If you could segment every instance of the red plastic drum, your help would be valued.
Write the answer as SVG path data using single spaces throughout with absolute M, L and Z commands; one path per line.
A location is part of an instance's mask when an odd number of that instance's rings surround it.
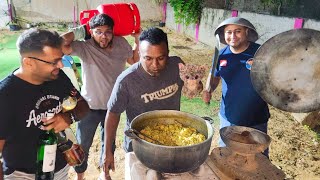
M 134 3 L 114 3 L 112 4 L 107 4 L 99 5 L 96 10 L 87 10 L 81 11 L 80 16 L 80 24 L 87 24 L 89 21 L 95 14 L 102 13 L 109 15 L 114 21 L 114 34 L 117 36 L 122 36 L 129 35 L 136 32 L 139 32 L 140 28 L 140 16 L 139 11 L 137 7 Z M 87 30 L 89 30 L 89 25 L 88 28 Z
M 94 15 L 99 14 L 99 11 L 94 9 L 95 10 L 85 10 L 80 12 L 80 24 L 82 25 L 86 24 L 86 29 L 88 32 L 90 28 L 88 22 L 89 24 L 89 21 Z

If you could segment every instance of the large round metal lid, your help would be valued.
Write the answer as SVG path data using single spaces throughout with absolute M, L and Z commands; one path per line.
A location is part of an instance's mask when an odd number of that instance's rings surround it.
M 254 61 L 251 72 L 251 78 L 253 85 L 256 90 L 265 101 L 271 105 L 282 110 L 292 112 L 310 112 L 320 109 L 320 31 L 309 29 L 295 29 L 278 34 L 267 41 L 259 48 L 254 57 Z

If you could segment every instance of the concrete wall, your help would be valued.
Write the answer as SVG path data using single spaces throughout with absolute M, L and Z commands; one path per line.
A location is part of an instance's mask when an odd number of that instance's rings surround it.
M 161 14 L 160 7 L 148 0 L 13 0 L 14 5 L 18 16 L 35 23 L 40 22 L 72 22 L 79 19 L 79 14 L 82 10 L 95 9 L 98 5 L 103 4 L 122 2 L 134 2 L 137 6 L 140 12 L 141 20 L 151 20 L 156 21 L 161 20 Z M 1 21 L 4 21 L 2 17 L 5 17 L 3 12 L 7 10 L 7 4 L 5 0 L 0 0 L 0 14 L 1 20 L 0 23 L 0 27 L 3 27 L 3 23 Z M 76 17 L 73 16 L 75 12 Z
M 7 12 L 8 8 L 7 2 L 3 0 L 4 1 L 0 0 L 0 27 L 5 27 L 6 23 L 8 23 L 10 18 L 8 18 L 10 17 L 6 15 L 5 12 Z
M 256 28 L 258 32 L 260 37 L 257 42 L 261 44 L 273 36 L 285 31 L 291 30 L 294 26 L 295 18 L 281 17 L 276 16 L 259 14 L 239 11 L 238 16 L 248 19 Z M 198 40 L 203 43 L 204 43 L 213 47 L 215 43 L 214 32 L 216 28 L 221 22 L 227 18 L 231 17 L 231 11 L 227 10 L 219 9 L 205 8 L 203 11 L 201 21 L 199 27 L 199 31 Z M 196 38 L 195 33 L 195 24 L 187 27 L 180 25 L 180 32 L 178 26 L 174 21 L 174 15 L 173 10 L 168 4 L 167 13 L 166 26 L 177 31 L 185 34 L 192 37 Z M 303 28 L 309 28 L 313 29 L 320 30 L 320 21 L 315 20 L 311 19 L 304 19 L 304 24 Z

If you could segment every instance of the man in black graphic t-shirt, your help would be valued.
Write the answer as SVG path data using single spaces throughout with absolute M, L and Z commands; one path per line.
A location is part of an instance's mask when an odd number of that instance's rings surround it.
M 76 91 L 69 79 L 60 69 L 64 66 L 61 61 L 63 54 L 61 50 L 61 45 L 62 41 L 60 37 L 56 32 L 51 32 L 46 30 L 30 29 L 22 33 L 17 41 L 17 45 L 21 58 L 21 66 L 11 74 L 4 79 L 0 83 L 0 152 L 3 156 L 3 165 L 0 169 L 0 179 L 4 178 L 8 180 L 20 178 L 30 179 L 34 178 L 36 170 L 37 143 L 39 136 L 43 131 L 53 129 L 57 132 L 61 131 L 68 127 L 72 122 L 71 113 L 78 118 L 84 117 L 88 110 L 88 105 Z M 57 150 L 55 169 L 55 179 L 67 179 L 68 166 L 61 152 Z M 62 113 L 62 108 L 61 106 L 63 98 L 70 95 L 70 93 L 76 94 L 78 101 L 76 108 L 70 112 Z M 54 114 L 53 118 L 46 119 L 47 116 Z M 3 167 L 3 175 L 1 172 Z

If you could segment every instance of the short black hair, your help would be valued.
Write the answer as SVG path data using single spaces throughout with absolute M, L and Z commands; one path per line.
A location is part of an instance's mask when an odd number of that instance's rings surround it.
M 113 19 L 109 16 L 105 14 L 98 14 L 94 16 L 90 19 L 89 24 L 90 28 L 93 29 L 99 26 L 102 26 L 106 25 L 113 29 L 114 25 L 114 23 Z
M 155 27 L 152 27 L 148 29 L 143 31 L 142 32 L 139 38 L 140 42 L 142 41 L 146 41 L 152 44 L 153 45 L 158 45 L 162 43 L 163 42 L 165 42 L 167 46 L 168 50 L 169 50 L 167 35 L 164 31 L 160 29 Z
M 31 28 L 31 29 L 26 30 L 21 34 L 17 40 L 16 45 L 18 50 L 20 54 L 29 53 L 43 53 L 43 49 L 46 45 L 47 46 L 55 48 L 60 48 L 62 44 L 63 40 L 57 32 L 35 28 Z

